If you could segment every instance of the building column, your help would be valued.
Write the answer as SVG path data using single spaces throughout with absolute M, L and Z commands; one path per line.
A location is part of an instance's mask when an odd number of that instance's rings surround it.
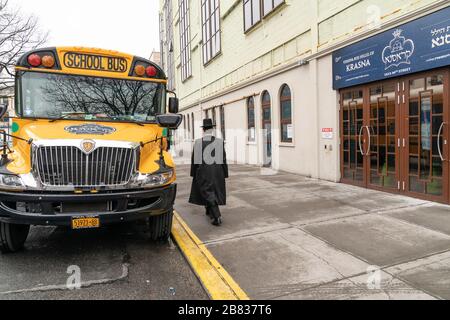
M 313 152 L 315 160 L 312 165 L 311 170 L 313 178 L 320 178 L 320 154 L 321 150 L 320 145 L 321 144 L 320 137 L 320 129 L 319 94 L 318 71 L 318 63 L 317 59 L 314 59 L 309 62 L 309 73 L 311 89 L 311 100 L 314 110 L 311 116 L 314 123 L 315 130 L 311 138 L 313 139 L 312 143 L 315 148 Z M 311 22 L 312 46 L 311 46 L 313 55 L 318 51 L 319 39 L 318 23 L 319 19 L 318 1 L 310 1 L 311 11 Z

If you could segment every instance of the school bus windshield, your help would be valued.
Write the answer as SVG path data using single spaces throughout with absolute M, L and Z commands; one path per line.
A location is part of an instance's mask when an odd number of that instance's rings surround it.
M 142 81 L 58 74 L 31 72 L 24 72 L 20 78 L 20 89 L 21 97 L 18 109 L 19 116 L 29 118 L 85 120 L 100 121 L 149 122 L 155 121 L 156 115 L 164 113 L 165 86 L 161 84 L 147 81 Z

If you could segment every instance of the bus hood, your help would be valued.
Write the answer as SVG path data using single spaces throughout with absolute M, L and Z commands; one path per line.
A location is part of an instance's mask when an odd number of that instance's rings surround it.
M 155 124 L 150 124 L 140 125 L 133 123 L 91 122 L 64 120 L 52 122 L 48 120 L 36 120 L 14 119 L 12 129 L 12 134 L 25 140 L 31 139 L 35 142 L 46 140 L 62 140 L 60 145 L 64 146 L 64 140 L 100 140 L 130 142 L 138 145 L 142 143 L 147 143 L 141 150 L 141 158 L 139 171 L 145 173 L 153 173 L 159 169 L 158 163 L 161 142 L 159 141 L 148 143 L 164 135 L 164 129 Z M 16 173 L 27 173 L 31 170 L 30 157 L 30 145 L 26 142 L 19 139 L 13 139 L 13 144 L 15 152 L 12 156 L 13 163 L 8 166 L 8 169 Z M 172 158 L 165 151 L 166 165 L 173 166 Z M 164 149 L 166 149 L 167 143 L 164 138 Z
M 139 143 L 155 139 L 163 134 L 163 129 L 154 124 L 140 125 L 132 123 L 119 123 L 64 121 L 49 122 L 48 120 L 37 120 L 33 121 L 15 121 L 14 128 L 21 138 L 37 140 L 62 139 L 81 139 L 104 140 L 111 140 L 133 142 Z

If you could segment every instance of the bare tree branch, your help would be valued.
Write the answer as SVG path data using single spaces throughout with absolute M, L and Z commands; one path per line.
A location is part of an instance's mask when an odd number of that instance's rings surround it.
M 121 117 L 142 115 L 153 116 L 157 114 L 160 106 L 160 86 L 153 83 L 145 83 L 137 81 L 131 81 L 101 78 L 68 77 L 57 75 L 49 75 L 46 82 L 42 84 L 39 90 L 34 93 L 35 97 L 41 96 L 45 101 L 44 105 L 49 106 L 54 117 L 59 117 L 65 112 L 81 112 L 97 114 L 104 114 L 110 117 Z
M 32 50 L 41 46 L 47 41 L 48 33 L 43 33 L 40 29 L 37 17 L 31 16 L 26 17 L 17 9 L 13 9 L 9 7 L 9 0 L 0 0 L 0 89 L 9 88 L 15 84 L 13 80 L 15 72 L 14 66 L 19 58 L 28 51 Z

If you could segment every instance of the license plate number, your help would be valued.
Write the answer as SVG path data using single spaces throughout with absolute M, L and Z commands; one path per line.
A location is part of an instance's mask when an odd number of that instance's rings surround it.
M 100 222 L 99 218 L 95 217 L 85 218 L 87 217 L 81 217 L 77 218 L 73 218 L 72 221 L 72 229 L 88 229 L 99 228 L 100 226 Z

